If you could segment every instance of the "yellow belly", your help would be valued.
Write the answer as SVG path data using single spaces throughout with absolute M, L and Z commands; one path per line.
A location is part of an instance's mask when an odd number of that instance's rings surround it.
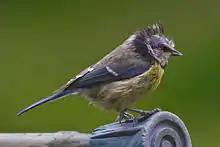
M 156 89 L 159 84 L 164 72 L 164 71 L 158 63 L 155 63 L 149 70 L 142 74 L 133 78 L 115 82 L 106 85 L 101 87 L 98 93 L 96 98 L 91 100 L 92 102 L 93 103 L 99 106 L 104 109 L 109 110 L 113 110 L 120 111 L 128 107 L 129 107 L 137 101 L 143 93 Z

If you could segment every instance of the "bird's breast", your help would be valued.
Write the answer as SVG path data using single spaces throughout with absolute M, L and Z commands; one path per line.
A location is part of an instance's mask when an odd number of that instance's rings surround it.
M 92 103 L 93 103 L 105 109 L 109 110 L 113 110 L 120 111 L 123 109 L 128 107 L 136 102 L 143 93 L 156 89 L 159 84 L 164 72 L 164 71 L 158 63 L 154 63 L 150 69 L 142 74 L 132 78 L 120 81 L 114 82 L 101 86 L 95 96 L 91 98 Z

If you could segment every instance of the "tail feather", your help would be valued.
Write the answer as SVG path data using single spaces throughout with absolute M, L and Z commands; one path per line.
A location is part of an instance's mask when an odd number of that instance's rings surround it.
M 72 93 L 74 91 L 70 89 L 69 90 L 61 91 L 52 95 L 42 99 L 38 101 L 23 109 L 16 114 L 16 116 L 18 116 L 24 113 L 25 112 L 26 112 L 32 109 L 33 108 L 37 107 L 38 106 L 47 102 L 49 102 L 62 97 Z

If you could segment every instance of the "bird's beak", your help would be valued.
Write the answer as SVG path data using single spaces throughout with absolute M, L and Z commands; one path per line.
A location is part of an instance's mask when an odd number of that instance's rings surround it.
M 174 48 L 172 48 L 171 51 L 171 55 L 176 56 L 182 56 L 183 54 Z
M 172 47 L 169 45 L 164 45 L 168 48 L 169 48 L 172 56 L 182 56 L 183 54 L 177 50 L 173 47 Z

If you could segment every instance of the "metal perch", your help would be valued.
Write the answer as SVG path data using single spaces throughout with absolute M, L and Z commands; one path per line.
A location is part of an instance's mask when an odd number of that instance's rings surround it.
M 122 125 L 118 122 L 110 124 L 105 125 L 97 128 L 90 134 L 86 134 L 80 133 L 73 131 L 68 131 L 53 133 L 22 133 L 0 134 L 0 147 L 192 147 L 190 136 L 183 122 L 175 115 L 169 112 L 162 111 L 157 113 L 156 113 L 149 117 L 139 117 L 137 120 L 137 125 L 134 126 L 134 122 L 131 120 L 123 121 Z

